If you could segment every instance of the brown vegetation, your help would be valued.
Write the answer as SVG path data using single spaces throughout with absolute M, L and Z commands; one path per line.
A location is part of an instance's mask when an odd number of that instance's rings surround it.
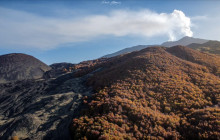
M 220 102 L 220 79 L 217 72 L 212 70 L 214 66 L 219 66 L 219 62 L 220 58 L 216 56 L 208 56 L 204 54 L 185 47 L 177 46 L 169 49 L 158 47 L 153 47 L 121 56 L 115 57 L 106 61 L 90 66 L 77 74 L 85 74 L 101 67 L 102 71 L 96 72 L 92 78 L 88 80 L 88 84 L 93 86 L 97 93 L 90 100 L 83 102 L 88 106 L 79 117 L 73 120 L 70 129 L 73 139 L 97 139 L 101 140 L 108 139 L 194 139 L 220 139 L 220 133 L 219 123 L 220 119 L 220 110 L 217 104 Z

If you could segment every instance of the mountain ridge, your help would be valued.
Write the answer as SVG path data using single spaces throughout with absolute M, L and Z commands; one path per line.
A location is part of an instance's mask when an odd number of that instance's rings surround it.
M 105 55 L 104 54 L 103 58 L 107 58 L 112 57 L 123 54 L 129 53 L 134 51 L 138 51 L 147 47 L 152 46 L 154 45 L 138 45 L 136 46 L 135 46 L 123 49 L 114 53 Z
M 170 47 L 178 45 L 186 46 L 191 44 L 193 43 L 202 44 L 208 42 L 209 40 L 197 38 L 189 37 L 186 36 L 176 41 L 171 41 L 165 42 L 160 45 L 139 45 L 123 49 L 111 54 L 104 55 L 103 58 L 108 58 L 113 57 L 115 56 L 124 54 L 129 53 L 134 51 L 138 51 L 145 48 L 152 46 L 159 46 Z

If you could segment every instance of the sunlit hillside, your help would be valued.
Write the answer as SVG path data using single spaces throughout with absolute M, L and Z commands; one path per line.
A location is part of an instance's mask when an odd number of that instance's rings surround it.
M 88 80 L 88 84 L 93 86 L 97 93 L 93 96 L 91 100 L 83 100 L 87 107 L 78 118 L 74 119 L 70 129 L 73 139 L 151 139 L 214 139 L 220 138 L 219 127 L 219 117 L 220 109 L 217 107 L 220 100 L 220 78 L 213 72 L 211 64 L 207 66 L 207 62 L 212 61 L 216 59 L 220 59 L 218 56 L 210 56 L 182 46 L 178 46 L 167 49 L 158 47 L 148 48 L 140 51 L 117 57 L 106 63 L 101 66 L 103 70 L 96 73 L 92 78 Z M 177 53 L 181 51 L 181 56 Z M 214 62 L 219 64 L 219 60 Z

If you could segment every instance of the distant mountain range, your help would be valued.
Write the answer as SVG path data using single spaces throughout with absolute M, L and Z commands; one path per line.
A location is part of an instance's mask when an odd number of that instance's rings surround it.
M 187 46 L 193 43 L 200 44 L 202 44 L 207 42 L 210 40 L 196 38 L 190 37 L 186 37 L 188 36 L 184 37 L 177 41 L 170 41 L 162 43 L 161 46 L 170 47 L 178 45 Z
M 184 37 L 177 41 L 171 41 L 165 42 L 160 45 L 140 45 L 128 48 L 123 49 L 114 53 L 103 56 L 105 58 L 113 57 L 115 56 L 124 54 L 129 53 L 134 51 L 138 51 L 142 49 L 146 48 L 150 46 L 159 46 L 170 47 L 178 45 L 187 46 L 193 43 L 197 44 L 197 47 L 200 43 L 201 44 L 208 42 L 210 40 L 196 38 L 190 37 L 186 37 L 188 36 Z

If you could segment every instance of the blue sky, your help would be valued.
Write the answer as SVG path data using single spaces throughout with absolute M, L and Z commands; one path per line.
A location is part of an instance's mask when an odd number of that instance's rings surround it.
M 177 40 L 184 36 L 190 36 L 214 40 L 220 40 L 220 29 L 218 24 L 220 21 L 219 11 L 220 1 L 216 0 L 197 0 L 193 1 L 187 0 L 160 0 L 114 0 L 78 0 L 80 1 L 68 0 L 53 1 L 45 0 L 0 0 L 0 54 L 15 53 L 24 53 L 32 55 L 48 64 L 60 62 L 64 62 L 79 63 L 77 62 L 98 58 L 104 55 L 115 52 L 124 48 L 139 45 L 160 44 L 168 40 Z

